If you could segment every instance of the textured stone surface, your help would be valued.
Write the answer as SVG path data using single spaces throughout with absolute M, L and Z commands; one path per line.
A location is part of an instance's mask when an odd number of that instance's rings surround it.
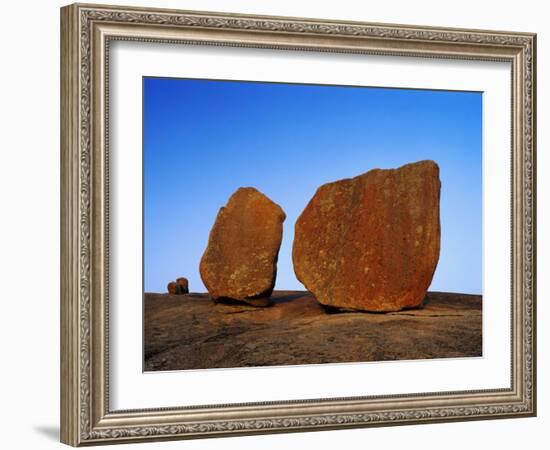
M 431 281 L 439 259 L 440 241 L 439 199 L 440 193 L 439 167 L 432 161 L 422 161 L 394 169 L 375 169 L 356 177 L 326 184 L 319 188 L 296 222 L 293 249 L 293 262 L 296 276 L 315 296 L 320 303 L 333 307 L 372 311 L 396 311 L 421 305 Z
M 145 370 L 171 370 L 351 362 L 465 357 L 482 357 L 482 296 L 448 293 L 428 292 L 424 308 L 384 314 L 373 314 L 362 312 L 347 312 L 329 313 L 311 294 L 301 291 L 273 291 L 271 307 L 257 308 L 244 304 L 213 304 L 207 294 L 192 294 L 184 296 L 146 293 L 144 304 L 144 346 Z
M 238 189 L 230 198 L 226 206 L 220 209 L 210 233 L 208 244 L 200 263 L 200 275 L 213 300 L 235 300 L 244 301 L 257 306 L 266 306 L 275 284 L 278 254 L 282 238 L 282 224 L 286 217 L 282 209 L 258 190 L 249 187 Z

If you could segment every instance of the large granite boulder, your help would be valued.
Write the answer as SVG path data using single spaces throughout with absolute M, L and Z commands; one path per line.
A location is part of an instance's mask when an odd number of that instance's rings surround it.
M 259 306 L 266 306 L 275 284 L 278 254 L 282 240 L 283 222 L 286 216 L 281 207 L 253 187 L 238 189 L 230 198 L 226 206 L 220 209 L 210 234 L 208 244 L 200 263 L 200 275 L 211 297 L 215 300 L 236 300 Z
M 439 168 L 434 161 L 420 161 L 395 169 L 384 170 L 375 169 L 356 177 L 322 185 L 317 191 L 296 222 L 292 256 L 296 276 L 316 297 L 324 305 L 348 309 L 385 312 L 417 307 L 422 304 L 438 262 L 440 249 L 440 226 L 439 209 L 440 191 Z

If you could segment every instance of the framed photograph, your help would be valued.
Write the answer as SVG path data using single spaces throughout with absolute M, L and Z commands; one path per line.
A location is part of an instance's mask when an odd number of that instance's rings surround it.
M 535 119 L 536 37 L 533 33 L 475 30 L 76 4 L 61 8 L 61 270 L 61 441 L 74 446 L 97 444 L 531 416 L 536 415 L 536 267 L 536 123 Z

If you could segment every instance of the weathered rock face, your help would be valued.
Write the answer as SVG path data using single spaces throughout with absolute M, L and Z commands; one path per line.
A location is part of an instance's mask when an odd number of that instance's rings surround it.
M 144 293 L 144 366 L 146 371 L 220 368 L 333 363 L 439 358 L 482 357 L 482 296 L 428 292 L 424 309 L 384 314 L 369 314 L 354 312 L 329 315 L 310 293 L 297 291 L 275 291 L 271 294 L 272 306 L 268 308 L 255 308 L 245 304 L 212 304 L 207 294 L 192 294 L 184 296 Z
M 277 259 L 282 237 L 282 225 L 286 215 L 281 208 L 258 190 L 249 187 L 238 189 L 230 198 L 226 206 L 220 209 L 210 234 L 207 248 L 202 257 L 200 264 L 201 277 L 213 300 L 223 300 L 227 299 L 244 301 L 257 306 L 264 306 L 268 303 L 266 299 L 271 295 L 275 284 Z
M 296 276 L 315 296 L 320 303 L 335 307 L 371 311 L 396 311 L 421 305 L 432 279 L 439 258 L 440 244 L 440 230 L 439 207 L 440 191 L 439 168 L 434 161 L 422 161 L 391 170 L 375 169 L 356 177 L 326 184 L 320 187 L 296 222 L 293 249 L 293 262 Z

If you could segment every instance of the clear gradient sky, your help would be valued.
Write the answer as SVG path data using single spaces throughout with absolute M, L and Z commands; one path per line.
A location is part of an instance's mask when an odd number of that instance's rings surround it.
M 279 257 L 276 289 L 300 290 L 305 288 L 294 276 L 291 253 L 295 221 L 321 184 L 358 175 L 374 168 L 394 168 L 410 162 L 431 159 L 439 163 L 441 179 L 441 256 L 430 290 L 482 294 L 482 93 L 226 81 L 150 78 L 143 79 L 144 175 L 144 288 L 146 292 L 165 292 L 167 283 L 180 276 L 188 277 L 191 292 L 206 292 L 199 274 L 199 262 L 207 243 L 209 233 L 219 209 L 236 189 L 243 186 L 254 186 L 281 206 L 287 214 Z

